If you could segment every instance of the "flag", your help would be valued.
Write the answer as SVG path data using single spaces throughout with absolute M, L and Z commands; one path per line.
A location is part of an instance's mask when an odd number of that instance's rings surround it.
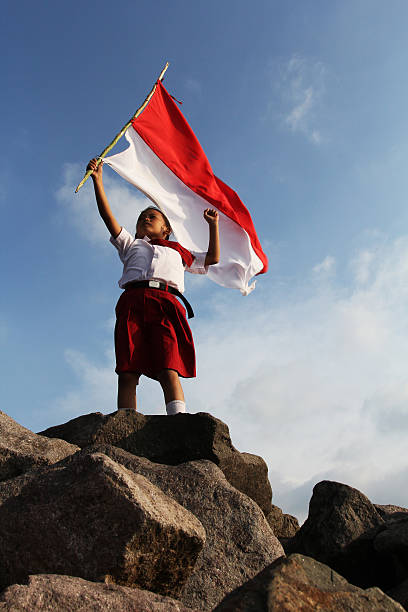
M 125 151 L 105 158 L 105 162 L 126 180 L 135 186 L 166 214 L 170 221 L 175 238 L 184 247 L 192 251 L 206 252 L 208 247 L 208 226 L 203 217 L 204 210 L 210 206 L 219 212 L 219 223 L 221 252 L 219 264 L 208 267 L 208 276 L 222 286 L 239 289 L 244 296 L 250 293 L 256 284 L 250 280 L 256 275 L 267 271 L 267 258 L 262 249 L 249 213 L 235 191 L 215 176 L 201 146 L 180 110 L 159 80 L 155 92 L 144 112 L 134 120 L 125 135 L 129 145 Z

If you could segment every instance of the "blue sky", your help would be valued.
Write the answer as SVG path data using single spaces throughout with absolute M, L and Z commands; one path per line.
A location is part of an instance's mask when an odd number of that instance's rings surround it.
M 3 244 L 1 261 L 0 342 L 2 358 L 2 410 L 34 432 L 92 411 L 112 412 L 115 407 L 116 380 L 113 371 L 113 311 L 119 292 L 120 263 L 95 209 L 91 183 L 73 195 L 88 159 L 100 152 L 143 100 L 166 61 L 171 62 L 164 85 L 182 103 L 183 112 L 201 142 L 216 174 L 235 189 L 250 210 L 271 266 L 268 274 L 259 278 L 256 289 L 248 298 L 202 279 L 187 278 L 187 293 L 198 314 L 192 324 L 197 350 L 199 377 L 185 385 L 189 411 L 208 411 L 227 422 L 237 449 L 262 455 L 268 463 L 275 503 L 301 518 L 305 516 L 313 484 L 328 477 L 358 487 L 375 502 L 408 505 L 405 441 L 408 422 L 408 333 L 407 298 L 408 252 L 407 173 L 408 87 L 406 82 L 408 5 L 404 0 L 280 1 L 132 2 L 124 0 L 87 5 L 81 2 L 6 2 L 2 3 L 1 70 L 2 162 L 0 168 L 0 208 L 3 219 Z M 106 168 L 107 191 L 120 223 L 134 223 L 143 198 Z M 139 403 L 142 413 L 163 413 L 160 389 L 147 379 L 140 389 Z

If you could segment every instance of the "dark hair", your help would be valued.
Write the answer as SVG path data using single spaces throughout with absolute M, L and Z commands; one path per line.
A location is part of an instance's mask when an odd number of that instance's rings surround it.
M 159 212 L 162 216 L 165 222 L 166 228 L 168 231 L 168 233 L 165 239 L 168 240 L 170 235 L 173 231 L 170 223 L 169 220 L 165 214 L 158 208 L 154 206 L 149 206 L 141 212 L 138 218 L 136 226 L 140 218 L 143 213 L 149 210 L 154 210 Z

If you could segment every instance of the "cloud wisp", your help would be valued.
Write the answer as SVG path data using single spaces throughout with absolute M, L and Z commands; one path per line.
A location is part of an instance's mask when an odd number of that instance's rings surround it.
M 278 116 L 281 124 L 292 132 L 302 134 L 311 142 L 317 145 L 322 144 L 323 136 L 318 120 L 318 112 L 321 108 L 325 89 L 326 69 L 322 62 L 312 61 L 299 55 L 294 55 L 288 60 L 280 64 L 276 70 L 276 63 L 273 68 L 275 90 L 281 110 Z
M 323 261 L 317 264 L 313 267 L 313 271 L 316 276 L 326 275 L 330 275 L 334 274 L 336 262 L 334 257 L 327 255 Z

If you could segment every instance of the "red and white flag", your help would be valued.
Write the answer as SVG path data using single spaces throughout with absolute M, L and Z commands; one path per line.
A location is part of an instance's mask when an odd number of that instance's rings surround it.
M 206 156 L 193 132 L 176 104 L 159 80 L 155 92 L 148 105 L 140 116 L 134 120 L 125 135 L 130 147 L 121 153 L 108 157 L 103 160 L 125 179 L 134 185 L 159 207 L 169 218 L 176 240 L 183 246 L 192 251 L 206 252 L 208 245 L 208 227 L 203 218 L 203 211 L 209 207 L 217 209 L 219 217 L 221 252 L 219 264 L 209 267 L 208 276 L 222 286 L 239 289 L 245 296 L 255 287 L 255 282 L 249 284 L 254 276 L 267 271 L 267 257 L 263 252 L 249 212 L 233 190 L 214 175 Z

